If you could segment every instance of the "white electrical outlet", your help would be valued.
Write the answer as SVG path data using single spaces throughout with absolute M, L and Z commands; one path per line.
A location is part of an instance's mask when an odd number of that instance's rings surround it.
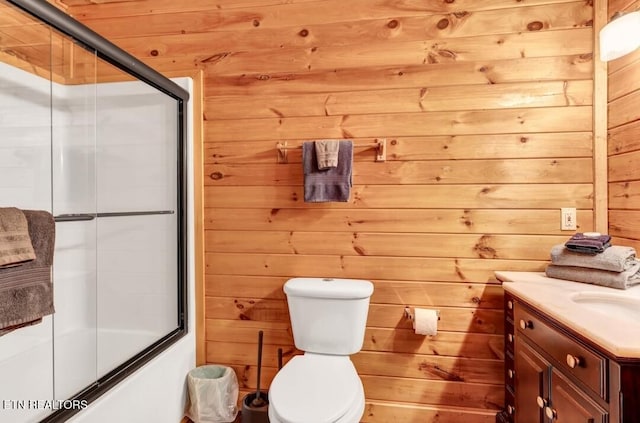
M 577 230 L 577 225 L 576 208 L 561 208 L 561 230 Z

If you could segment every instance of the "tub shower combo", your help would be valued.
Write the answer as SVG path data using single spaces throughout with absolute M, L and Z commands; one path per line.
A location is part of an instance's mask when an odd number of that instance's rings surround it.
M 54 313 L 37 324 L 0 335 L 0 422 L 65 421 L 186 334 L 186 183 L 185 144 L 187 91 L 127 54 L 45 2 L 24 0 L 0 0 L 0 206 L 49 211 L 55 218 L 55 246 L 53 264 Z

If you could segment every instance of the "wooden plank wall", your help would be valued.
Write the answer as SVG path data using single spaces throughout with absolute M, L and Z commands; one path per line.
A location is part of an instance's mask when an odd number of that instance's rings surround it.
M 610 62 L 608 69 L 608 147 L 609 211 L 609 231 L 617 243 L 633 246 L 640 249 L 640 168 L 637 163 L 640 158 L 640 87 L 640 50 Z M 640 8 L 640 0 L 609 0 L 609 17 L 617 11 L 633 11 Z
M 291 276 L 364 278 L 375 282 L 363 351 L 352 356 L 365 386 L 367 406 L 363 422 L 493 422 L 496 410 L 503 405 L 502 289 L 493 277 L 493 270 L 543 270 L 551 246 L 567 238 L 559 229 L 561 207 L 577 207 L 580 230 L 592 230 L 592 83 L 592 2 L 565 0 L 459 0 L 455 1 L 329 0 L 150 0 L 96 4 L 73 0 L 68 12 L 160 71 L 200 68 L 205 72 L 205 136 L 206 348 L 207 362 L 231 365 L 237 370 L 243 394 L 255 388 L 257 330 L 265 330 L 263 385 L 267 387 L 276 371 L 276 349 L 283 348 L 286 360 L 295 354 L 282 285 Z M 375 163 L 373 150 L 358 149 L 355 155 L 353 189 L 349 203 L 304 204 L 299 150 L 291 150 L 289 164 L 276 163 L 276 142 L 298 145 L 305 139 L 346 138 L 365 144 L 382 137 L 388 139 L 388 162 Z M 439 332 L 433 339 L 415 335 L 402 313 L 406 305 L 441 309 Z

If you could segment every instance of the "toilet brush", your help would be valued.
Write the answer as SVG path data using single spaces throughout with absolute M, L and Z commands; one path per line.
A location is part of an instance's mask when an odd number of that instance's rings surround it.
M 257 374 L 257 381 L 256 392 L 247 394 L 243 399 L 242 404 L 241 418 L 242 423 L 269 423 L 268 412 L 268 395 L 261 392 L 260 387 L 262 356 L 263 332 L 261 329 L 258 334 L 258 351 Z
M 260 407 L 265 406 L 266 402 L 261 396 L 260 386 L 261 372 L 262 356 L 263 336 L 263 332 L 261 329 L 258 334 L 258 351 L 257 374 L 257 378 L 256 397 L 252 400 L 251 405 L 253 407 Z

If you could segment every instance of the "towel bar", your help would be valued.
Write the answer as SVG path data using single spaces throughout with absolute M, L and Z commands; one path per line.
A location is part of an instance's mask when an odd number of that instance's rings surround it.
M 375 162 L 382 162 L 386 161 L 386 139 L 376 139 L 375 142 L 366 144 L 354 144 L 353 147 L 356 148 L 376 148 L 376 155 Z M 288 146 L 286 141 L 282 142 L 278 142 L 276 146 L 277 152 L 277 163 L 288 163 L 288 150 L 295 149 L 302 149 L 302 145 L 296 146 Z
M 121 212 L 114 212 L 92 213 L 68 214 L 55 215 L 54 220 L 57 222 L 82 221 L 88 220 L 92 220 L 99 217 L 112 217 L 135 216 L 157 215 L 166 214 L 172 214 L 176 213 L 172 210 L 160 210 L 156 211 L 143 211 Z

